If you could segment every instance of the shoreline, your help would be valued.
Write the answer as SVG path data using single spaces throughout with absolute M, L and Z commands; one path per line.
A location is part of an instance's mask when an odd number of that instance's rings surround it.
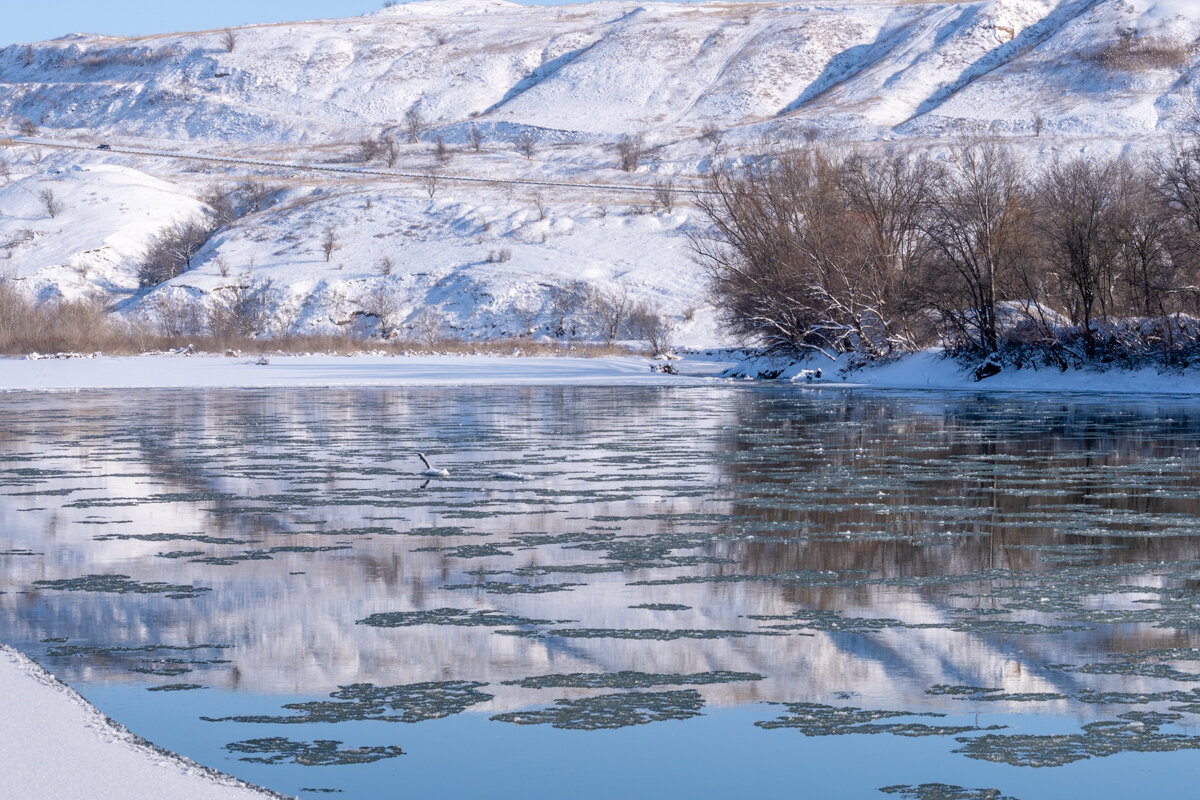
M 670 363 L 641 356 L 357 355 L 279 355 L 262 358 L 247 356 L 160 354 L 129 356 L 84 356 L 0 357 L 0 393 L 140 389 L 213 389 L 558 386 L 629 386 L 696 387 L 746 383 L 844 389 L 945 391 L 987 393 L 1082 394 L 1102 396 L 1156 395 L 1185 396 L 1200 395 L 1200 369 L 1163 372 L 1150 366 L 1140 369 L 1071 370 L 1003 368 L 999 373 L 977 381 L 972 370 L 935 350 L 907 354 L 887 363 L 855 367 L 845 355 L 834 361 L 819 356 L 801 360 L 747 355 L 745 350 L 696 350 Z M 667 363 L 678 369 L 678 375 L 657 371 Z
M 186 797 L 192 800 L 282 800 L 288 796 L 258 787 L 154 745 L 120 725 L 27 656 L 6 645 L 0 644 L 0 760 L 5 766 L 0 785 L 7 797 L 73 800 L 85 797 L 95 800 L 157 800 L 167 797 Z

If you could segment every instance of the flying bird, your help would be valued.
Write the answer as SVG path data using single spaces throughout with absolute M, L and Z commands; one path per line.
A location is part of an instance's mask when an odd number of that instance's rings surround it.
M 416 454 L 427 468 L 419 474 L 429 477 L 449 477 L 451 473 L 446 469 L 438 469 L 433 466 L 427 457 L 423 452 L 417 452 Z

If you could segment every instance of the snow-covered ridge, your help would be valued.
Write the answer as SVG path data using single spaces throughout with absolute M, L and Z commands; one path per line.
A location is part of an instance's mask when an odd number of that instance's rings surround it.
M 839 138 L 922 137 L 966 132 L 1033 133 L 1037 116 L 1042 134 L 1149 136 L 1173 132 L 1195 90 L 1179 80 L 1196 68 L 1200 7 L 1180 0 L 995 0 L 907 3 L 871 0 L 833 5 L 698 3 L 650 3 L 638 6 L 609 2 L 554 7 L 520 6 L 503 1 L 434 0 L 393 6 L 355 19 L 257 26 L 236 31 L 231 52 L 219 31 L 124 39 L 86 36 L 0 50 L 0 115 L 30 119 L 54 128 L 257 142 L 324 141 L 398 123 L 413 106 L 435 125 L 534 126 L 606 139 L 641 128 L 668 142 L 695 136 L 706 123 L 723 127 L 771 124 L 773 131 L 836 133 Z M 1136 59 L 1119 70 L 1098 69 L 1098 54 L 1131 35 L 1172 57 Z

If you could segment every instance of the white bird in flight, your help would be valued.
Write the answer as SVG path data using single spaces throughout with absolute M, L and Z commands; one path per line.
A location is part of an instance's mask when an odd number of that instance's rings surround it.
M 449 477 L 451 473 L 446 469 L 438 469 L 433 466 L 425 454 L 417 451 L 417 455 L 425 465 L 426 469 L 419 474 L 428 477 Z

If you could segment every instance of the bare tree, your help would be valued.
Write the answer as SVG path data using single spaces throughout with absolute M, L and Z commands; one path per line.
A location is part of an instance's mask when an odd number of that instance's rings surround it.
M 326 262 L 330 262 L 333 252 L 337 249 L 339 249 L 339 245 L 337 233 L 333 226 L 327 226 L 324 231 L 321 243 L 322 250 Z
M 467 140 L 476 154 L 482 151 L 484 140 L 484 134 L 478 126 L 473 124 L 469 128 L 467 132 Z
M 1010 150 L 990 142 L 965 145 L 955 155 L 954 163 L 935 189 L 924 230 L 931 243 L 926 286 L 929 299 L 945 325 L 947 334 L 969 349 L 987 353 L 995 352 L 999 343 L 997 306 L 1005 298 L 1030 255 L 1030 197 L 1024 169 Z
M 435 157 L 439 164 L 444 165 L 448 164 L 452 156 L 452 152 L 446 143 L 443 136 L 439 133 L 436 137 L 435 148 Z
M 674 322 L 661 312 L 660 307 L 643 301 L 636 305 L 630 314 L 629 327 L 631 334 L 636 338 L 646 343 L 655 357 L 668 354 L 672 348 L 672 340 L 675 329 Z
M 389 168 L 395 167 L 399 157 L 399 150 L 395 140 L 390 134 L 385 134 L 381 136 L 379 141 L 383 159 Z
M 403 120 L 404 129 L 407 134 L 409 144 L 415 144 L 420 141 L 420 137 L 424 131 L 426 126 L 425 122 L 418 108 L 414 105 L 406 111 Z
M 22 57 L 22 65 L 25 67 L 29 67 L 33 64 L 35 57 L 35 51 L 33 46 L 31 43 L 24 46 Z
M 216 229 L 214 222 L 207 216 L 178 222 L 162 230 L 149 247 L 138 268 L 139 284 L 143 287 L 158 285 L 177 276 L 187 270 L 191 269 L 193 257 L 200 251 Z
M 661 180 L 656 181 L 654 187 L 654 197 L 657 202 L 668 214 L 672 213 L 676 202 L 676 190 L 674 182 L 671 178 L 666 178 Z
M 559 337 L 574 333 L 573 318 L 584 305 L 588 296 L 588 287 L 584 282 L 576 280 L 563 284 L 556 284 L 550 287 L 549 294 L 549 303 L 551 322 L 553 333 Z
M 514 141 L 514 145 L 518 152 L 530 160 L 537 150 L 537 137 L 532 130 L 525 128 L 520 133 Z
M 372 137 L 364 137 L 359 143 L 355 158 L 362 163 L 369 163 L 381 155 L 381 143 L 380 139 Z
M 622 136 L 618 141 L 616 147 L 620 167 L 623 171 L 632 172 L 638 168 L 645 152 L 645 135 L 640 132 L 632 135 L 627 134 Z
M 37 135 L 38 131 L 37 124 L 32 120 L 28 118 L 21 118 L 16 121 L 16 125 L 18 134 L 25 137 L 32 137 Z
M 383 276 L 388 276 L 392 274 L 394 267 L 393 261 L 390 256 L 385 256 L 381 258 L 379 267 L 380 271 Z
M 1112 308 L 1120 251 L 1114 228 L 1114 219 L 1119 201 L 1119 168 L 1115 162 L 1103 163 L 1078 157 L 1051 165 L 1038 182 L 1035 192 L 1037 199 L 1034 220 L 1040 237 L 1039 250 L 1046 263 L 1046 272 L 1059 285 L 1070 320 L 1081 328 L 1087 357 L 1092 358 L 1096 353 L 1096 333 L 1093 322 L 1096 315 L 1106 317 Z
M 589 292 L 586 303 L 588 319 L 594 329 L 606 343 L 610 344 L 620 338 L 632 309 L 632 301 L 624 287 L 613 289 L 607 291 L 594 287 Z
M 5 183 L 9 183 L 11 180 L 11 165 L 7 158 L 0 157 L 0 178 L 2 178 Z
M 522 296 L 513 303 L 511 310 L 521 324 L 521 336 L 533 332 L 535 323 L 541 312 L 541 304 L 532 297 Z
M 379 319 L 381 336 L 388 338 L 394 333 L 402 307 L 402 303 L 394 287 L 390 282 L 383 280 L 378 280 L 359 298 L 359 305 L 364 313 Z
M 264 332 L 269 317 L 272 280 L 252 280 L 248 272 L 229 285 L 217 288 L 210 295 L 207 324 L 210 334 L 219 339 L 250 338 Z
M 222 45 L 227 53 L 233 53 L 236 45 L 236 34 L 232 29 L 227 28 L 222 31 L 220 39 Z
M 421 181 L 424 188 L 432 201 L 441 185 L 441 178 L 439 174 L 431 169 L 422 174 Z
M 430 307 L 424 307 L 410 319 L 410 327 L 416 336 L 418 340 L 430 347 L 432 347 L 445 338 L 445 322 L 442 316 L 437 311 Z

